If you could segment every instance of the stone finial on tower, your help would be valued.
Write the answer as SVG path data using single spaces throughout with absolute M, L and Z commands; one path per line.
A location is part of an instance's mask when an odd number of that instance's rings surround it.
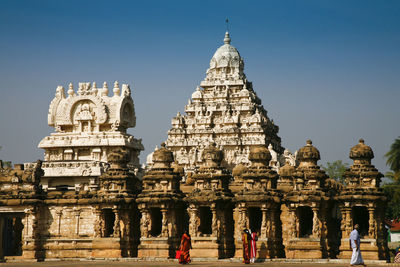
M 219 167 L 222 161 L 223 157 L 223 152 L 216 147 L 216 143 L 214 142 L 210 144 L 205 148 L 202 155 L 203 162 L 203 166 L 206 167 Z
M 231 40 L 230 36 L 228 31 L 226 31 L 224 39 L 224 43 L 226 44 L 230 44 Z
M 313 166 L 317 165 L 317 161 L 320 160 L 320 153 L 317 148 L 314 147 L 311 140 L 307 140 L 306 146 L 303 147 L 299 149 L 297 156 L 299 160 L 300 164 L 300 167 L 309 166 Z
M 107 82 L 104 82 L 103 85 L 102 95 L 105 96 L 109 95 L 108 94 L 108 86 Z
M 74 94 L 73 84 L 71 83 L 69 83 L 69 88 L 67 92 L 69 96 L 73 96 Z
M 165 143 L 161 143 L 161 148 L 155 151 L 154 151 L 152 160 L 153 160 L 154 165 L 153 165 L 152 169 L 159 169 L 166 168 L 170 168 L 171 164 L 174 160 L 173 153 L 168 149 L 166 147 Z
M 120 90 L 118 81 L 116 81 L 114 82 L 114 86 L 113 90 L 114 96 L 119 96 L 120 94 Z
M 260 166 L 267 167 L 269 164 L 270 159 L 271 161 L 271 154 L 267 147 L 263 145 L 261 145 L 257 146 L 251 147 L 249 156 L 249 160 L 250 160 L 252 164 L 251 166 L 254 167 L 262 167 Z
M 94 95 L 97 95 L 98 90 L 97 87 L 96 82 L 93 82 L 92 85 L 92 91 Z
M 375 157 L 374 156 L 373 150 L 369 146 L 365 145 L 364 140 L 360 139 L 358 144 L 351 148 L 349 155 L 350 158 L 354 161 L 353 165 L 370 165 L 371 163 L 371 159 Z
M 350 149 L 349 157 L 353 160 L 353 165 L 351 165 L 348 171 L 346 171 L 345 175 L 348 187 L 353 188 L 363 187 L 366 188 L 379 188 L 380 180 L 383 175 L 371 164 L 371 160 L 374 156 L 372 149 L 367 145 L 365 145 L 364 140 L 360 139 L 358 144 Z

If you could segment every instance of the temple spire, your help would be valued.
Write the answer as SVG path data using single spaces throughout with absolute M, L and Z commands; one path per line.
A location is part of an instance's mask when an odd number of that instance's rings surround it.
M 226 31 L 224 39 L 224 43 L 226 44 L 230 44 L 231 40 L 230 36 L 228 31 Z

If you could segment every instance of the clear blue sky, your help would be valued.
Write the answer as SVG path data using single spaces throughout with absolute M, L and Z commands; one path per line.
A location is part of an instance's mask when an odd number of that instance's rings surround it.
M 322 162 L 340 160 L 349 162 L 348 151 L 362 136 L 375 152 L 374 164 L 383 172 L 388 171 L 383 157 L 396 137 L 400 135 L 400 1 L 200 1 L 39 1 L 0 0 L 0 131 L 1 159 L 17 162 L 27 162 L 42 158 L 43 152 L 36 147 L 39 141 L 54 130 L 46 125 L 48 108 L 58 84 L 66 87 L 69 82 L 112 82 L 116 80 L 132 85 L 137 118 L 137 127 L 128 131 L 136 137 L 142 138 L 146 149 L 141 156 L 142 162 L 155 146 L 164 140 L 172 118 L 178 111 L 182 112 L 189 97 L 203 78 L 214 51 L 221 45 L 225 29 L 225 18 L 229 16 L 232 44 L 237 47 L 245 61 L 245 72 L 271 117 L 279 127 L 283 145 L 293 151 L 301 147 L 309 137 L 321 152 Z

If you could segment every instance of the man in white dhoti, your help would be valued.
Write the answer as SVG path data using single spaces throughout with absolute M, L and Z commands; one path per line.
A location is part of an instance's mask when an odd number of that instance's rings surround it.
M 359 265 L 367 266 L 364 263 L 361 253 L 360 246 L 360 238 L 358 230 L 359 229 L 359 225 L 357 223 L 354 227 L 354 229 L 351 233 L 350 235 L 349 242 L 350 248 L 353 250 L 352 255 L 350 263 L 350 266 Z

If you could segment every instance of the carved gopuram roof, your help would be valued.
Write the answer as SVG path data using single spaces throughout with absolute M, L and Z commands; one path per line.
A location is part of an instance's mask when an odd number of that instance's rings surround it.
M 231 45 L 230 34 L 226 32 L 223 45 L 217 49 L 210 62 L 205 78 L 196 89 L 185 107 L 185 114 L 178 113 L 172 120 L 172 127 L 168 132 L 168 137 L 166 144 L 172 151 L 178 164 L 192 170 L 201 165 L 202 154 L 207 144 L 214 142 L 218 148 L 223 151 L 222 165 L 230 169 L 239 164 L 249 165 L 249 159 L 250 149 L 254 146 L 262 145 L 267 146 L 271 144 L 271 148 L 277 156 L 273 159 L 279 166 L 279 161 L 285 162 L 282 155 L 285 149 L 281 146 L 281 140 L 278 135 L 279 127 L 267 116 L 267 112 L 262 105 L 260 100 L 253 89 L 252 83 L 247 81 L 244 71 L 244 61 L 237 49 Z

